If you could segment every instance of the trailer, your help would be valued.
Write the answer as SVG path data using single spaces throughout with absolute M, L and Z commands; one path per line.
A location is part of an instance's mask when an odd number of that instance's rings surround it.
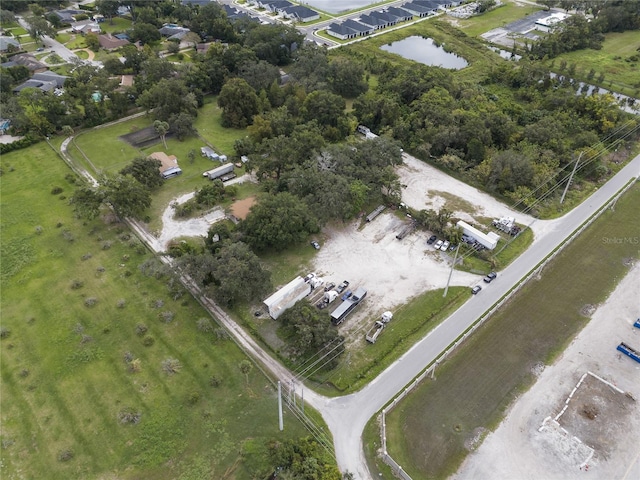
M 226 174 L 233 172 L 235 166 L 231 163 L 227 163 L 212 170 L 205 171 L 202 175 L 210 180 L 213 180 L 223 176 Z
M 415 222 L 411 222 L 411 223 L 405 226 L 395 237 L 399 240 L 405 239 L 404 238 L 415 230 L 416 226 Z
M 634 327 L 639 328 L 640 328 L 640 318 L 638 318 L 634 323 Z
M 386 209 L 385 205 L 379 205 L 377 208 L 366 217 L 366 222 L 370 222 L 374 219 L 381 213 Z
M 617 350 L 628 356 L 634 360 L 640 363 L 640 352 L 637 351 L 628 345 L 622 342 L 618 345 Z
M 385 324 L 381 321 L 375 321 L 374 325 L 370 329 L 365 336 L 366 341 L 372 344 L 376 342 L 377 338 L 385 327 Z
M 351 296 L 342 302 L 331 314 L 331 321 L 333 325 L 338 325 L 342 323 L 345 319 L 357 306 L 366 296 L 367 292 L 363 287 L 360 287 L 354 291 Z

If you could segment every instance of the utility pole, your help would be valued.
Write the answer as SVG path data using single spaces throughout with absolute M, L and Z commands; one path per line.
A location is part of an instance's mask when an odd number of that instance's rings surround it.
M 282 382 L 278 381 L 278 402 L 279 424 L 279 431 L 283 431 L 283 419 L 282 400 L 282 396 L 281 383 Z
M 564 190 L 560 200 L 560 204 L 562 204 L 563 203 L 567 192 L 572 180 L 574 174 L 581 158 L 584 153 L 584 152 L 585 151 L 581 152 L 575 164 L 566 186 Z
M 460 246 L 460 242 L 459 240 L 456 250 L 454 257 L 454 258 L 450 271 L 448 279 L 443 295 L 443 297 L 446 297 L 448 292 L 449 285 L 452 275 L 454 267 L 456 263 L 459 250 Z

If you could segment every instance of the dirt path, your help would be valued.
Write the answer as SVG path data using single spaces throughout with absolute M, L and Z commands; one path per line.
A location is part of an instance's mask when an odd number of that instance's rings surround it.
M 640 283 L 640 264 L 637 264 L 620 283 L 605 303 L 594 313 L 590 322 L 555 363 L 541 372 L 537 383 L 517 401 L 503 422 L 494 433 L 490 434 L 477 451 L 469 456 L 455 476 L 455 480 L 500 479 L 508 480 L 516 478 L 521 480 L 554 479 L 580 479 L 584 478 L 629 480 L 640 478 L 640 364 L 616 351 L 616 346 L 622 341 L 640 350 L 640 329 L 632 327 L 634 320 L 640 316 L 640 303 L 637 296 Z M 615 432 L 609 432 L 606 425 L 598 427 L 596 436 L 590 438 L 584 430 L 580 431 L 570 422 L 560 417 L 560 426 L 566 427 L 570 436 L 575 436 L 585 443 L 571 446 L 562 432 L 550 434 L 548 430 L 539 431 L 546 417 L 554 417 L 561 412 L 566 400 L 583 375 L 589 370 L 635 397 L 635 402 L 605 386 L 609 396 L 600 393 L 586 397 L 603 408 L 605 404 L 614 404 L 614 400 L 608 397 L 617 393 L 618 401 L 627 401 L 626 412 L 609 419 L 607 423 L 615 427 Z M 577 391 L 575 403 L 586 402 L 577 396 L 585 391 L 582 385 Z M 584 446 L 594 449 L 593 457 L 586 456 Z M 580 468 L 586 460 L 589 469 Z M 622 422 L 618 427 L 613 422 Z

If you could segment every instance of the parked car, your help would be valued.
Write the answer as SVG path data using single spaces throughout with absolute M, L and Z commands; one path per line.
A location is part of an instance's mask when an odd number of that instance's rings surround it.
M 333 282 L 329 282 L 331 283 L 326 284 L 324 290 L 327 291 L 331 290 L 337 285 Z
M 488 273 L 484 279 L 485 284 L 486 283 L 489 283 L 497 277 L 497 276 L 496 272 L 490 272 L 489 275 Z
M 450 243 L 449 241 L 444 241 L 441 247 L 442 252 L 443 251 L 447 251 L 448 247 L 449 247 Z
M 336 288 L 337 293 L 341 293 L 349 286 L 349 282 L 345 280 Z
M 439 251 L 442 246 L 443 242 L 442 240 L 439 240 L 435 243 L 434 248 Z
M 427 244 L 430 245 L 434 243 L 437 239 L 437 237 L 436 235 L 432 235 L 427 241 Z
M 351 290 L 347 290 L 342 296 L 341 299 L 344 301 L 350 298 L 352 294 Z
M 311 241 L 311 245 L 317 250 L 321 249 L 320 248 L 320 244 L 317 241 L 313 240 L 315 241 Z
M 472 294 L 474 294 L 474 295 L 478 293 L 482 290 L 482 287 L 479 285 L 477 285 L 472 288 Z

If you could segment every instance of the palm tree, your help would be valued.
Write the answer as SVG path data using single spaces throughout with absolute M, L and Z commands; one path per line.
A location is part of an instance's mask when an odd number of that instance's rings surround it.
M 154 121 L 153 126 L 156 132 L 160 137 L 163 143 L 165 150 L 167 149 L 166 140 L 166 135 L 169 129 L 169 124 L 166 122 L 158 120 Z

